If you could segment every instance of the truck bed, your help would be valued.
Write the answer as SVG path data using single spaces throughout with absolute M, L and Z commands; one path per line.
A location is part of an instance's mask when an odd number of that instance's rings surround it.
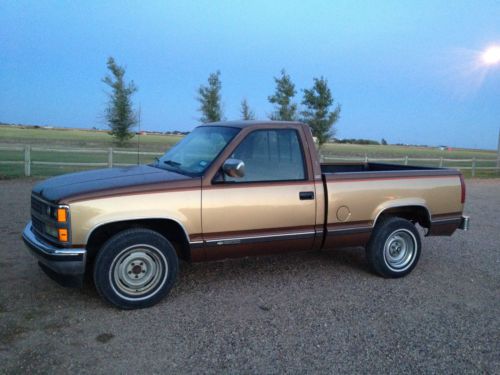
M 459 227 L 463 205 L 460 197 L 463 196 L 460 171 L 451 169 L 375 163 L 321 163 L 321 168 L 326 197 L 325 222 L 325 248 L 354 245 L 366 245 L 378 216 L 383 212 L 395 212 L 401 207 L 412 207 L 420 212 L 419 223 L 429 229 L 429 234 L 442 235 L 450 235 Z M 404 209 L 398 212 L 399 216 L 405 217 Z
M 375 163 L 371 163 L 321 163 L 321 170 L 323 174 L 342 173 L 376 172 L 411 171 L 423 171 L 427 172 L 434 171 L 451 171 L 448 169 L 432 167 L 413 166 L 396 164 Z

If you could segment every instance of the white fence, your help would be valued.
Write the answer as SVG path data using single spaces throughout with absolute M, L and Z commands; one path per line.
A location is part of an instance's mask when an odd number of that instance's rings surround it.
M 482 170 L 495 171 L 500 175 L 500 157 L 493 159 L 478 158 L 474 157 L 471 159 L 445 158 L 419 158 L 406 156 L 399 158 L 392 158 L 370 157 L 365 153 L 365 157 L 340 157 L 322 156 L 321 160 L 325 162 L 387 162 L 406 165 L 413 164 L 418 165 L 424 163 L 431 163 L 441 168 L 453 168 L 461 171 L 470 170 L 472 177 L 475 177 L 477 172 Z M 477 164 L 486 164 L 491 162 L 492 166 L 480 166 Z
M 22 160 L 0 160 L 0 165 L 24 165 L 24 176 L 32 176 L 32 166 L 42 165 L 46 166 L 87 167 L 101 167 L 126 166 L 135 165 L 139 163 L 120 163 L 114 162 L 114 155 L 132 155 L 137 156 L 137 161 L 142 156 L 160 156 L 162 152 L 140 152 L 129 150 L 123 150 L 111 148 L 105 149 L 90 149 L 52 148 L 32 146 L 12 145 L 0 145 L 0 156 L 2 151 L 16 151 L 24 154 Z M 453 168 L 461 170 L 470 170 L 472 177 L 475 177 L 478 171 L 487 170 L 500 174 L 500 157 L 493 159 L 471 158 L 473 159 L 435 158 L 419 158 L 406 156 L 398 158 L 370 157 L 366 153 L 364 157 L 349 157 L 325 155 L 320 156 L 323 162 L 387 162 L 407 165 L 412 164 L 418 165 L 424 163 L 431 163 L 435 166 Z M 37 152 L 67 154 L 102 154 L 104 162 L 84 162 L 50 161 L 34 160 L 32 156 L 32 152 Z M 492 164 L 489 166 L 484 166 L 484 164 Z
M 137 163 L 119 163 L 113 162 L 114 155 L 137 155 L 137 157 L 144 156 L 159 156 L 163 154 L 160 152 L 141 152 L 126 150 L 121 150 L 112 148 L 104 149 L 90 149 L 53 148 L 30 146 L 0 146 L 0 151 L 14 151 L 23 152 L 24 154 L 23 160 L 0 160 L 0 165 L 24 165 L 24 176 L 31 176 L 31 172 L 32 166 L 40 165 L 51 166 L 98 167 L 129 166 L 139 164 Z M 107 155 L 107 162 L 76 162 L 54 161 L 46 161 L 34 160 L 32 157 L 32 152 L 56 153 L 63 154 L 102 154 L 104 159 L 106 159 L 105 155 Z

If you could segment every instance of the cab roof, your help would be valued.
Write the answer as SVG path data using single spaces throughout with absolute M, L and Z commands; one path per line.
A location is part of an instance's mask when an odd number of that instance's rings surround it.
M 296 121 L 283 121 L 261 120 L 238 120 L 234 121 L 228 121 L 214 122 L 202 124 L 199 126 L 222 126 L 242 128 L 259 125 L 276 125 L 280 126 L 295 125 L 303 125 L 303 123 Z

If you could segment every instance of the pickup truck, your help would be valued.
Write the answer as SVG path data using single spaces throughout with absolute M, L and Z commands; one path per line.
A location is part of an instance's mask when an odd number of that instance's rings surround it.
M 46 273 L 64 285 L 81 285 L 85 272 L 91 272 L 97 291 L 105 300 L 122 309 L 142 308 L 154 305 L 171 290 L 176 279 L 179 259 L 195 262 L 282 252 L 333 249 L 343 247 L 365 247 L 368 264 L 373 272 L 387 278 L 407 276 L 417 264 L 422 248 L 420 232 L 433 236 L 450 236 L 458 229 L 468 229 L 469 218 L 462 215 L 466 194 L 463 176 L 457 170 L 372 163 L 321 163 L 310 128 L 299 122 L 241 121 L 212 123 L 199 126 L 151 165 L 103 169 L 63 175 L 40 182 L 33 189 L 31 197 L 31 219 L 23 233 L 24 241 Z

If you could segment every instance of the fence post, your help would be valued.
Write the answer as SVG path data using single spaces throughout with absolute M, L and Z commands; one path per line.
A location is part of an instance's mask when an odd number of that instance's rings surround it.
M 475 177 L 476 173 L 476 157 L 473 157 L 472 161 L 472 165 L 471 176 L 474 177 Z
M 497 151 L 497 160 L 496 164 L 497 174 L 500 174 L 500 128 L 499 130 L 498 144 Z
M 407 165 L 408 165 L 408 156 L 405 156 L 404 164 Z
M 108 168 L 112 168 L 113 166 L 113 148 L 111 147 L 109 148 L 108 149 Z
M 30 145 L 26 145 L 25 147 L 24 158 L 24 173 L 26 177 L 32 176 L 31 175 L 31 149 Z
M 443 166 L 443 157 L 441 157 L 439 163 L 439 167 L 442 168 Z

